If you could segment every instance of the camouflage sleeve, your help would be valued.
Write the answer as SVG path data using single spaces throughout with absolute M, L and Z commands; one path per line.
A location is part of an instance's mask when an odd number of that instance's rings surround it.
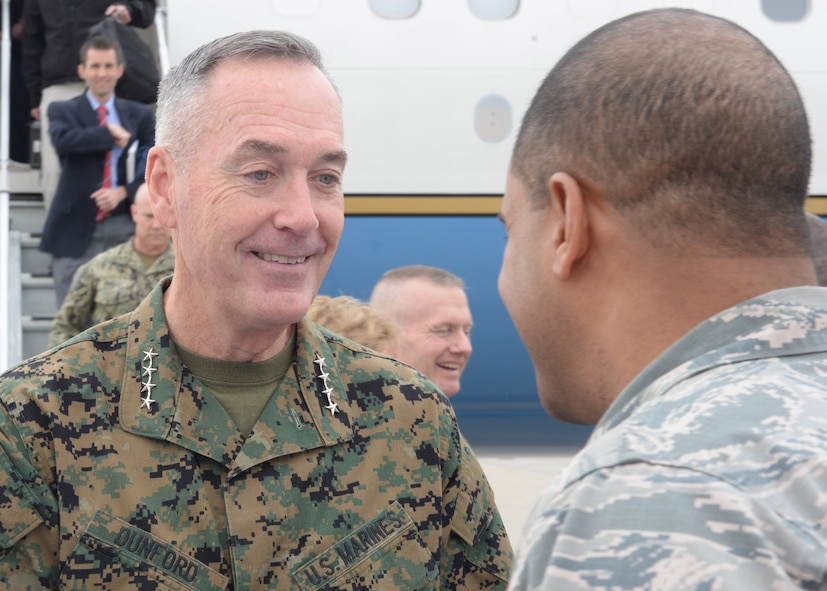
M 456 590 L 505 589 L 513 557 L 512 549 L 501 517 L 496 507 L 493 492 L 475 455 L 459 431 L 453 412 L 449 411 L 446 415 L 447 436 L 442 444 L 447 446 L 448 452 L 443 479 L 443 501 L 445 505 L 445 521 L 441 570 L 443 579 L 439 588 L 443 590 Z
M 814 577 L 821 581 L 825 565 L 824 550 L 815 540 L 759 499 L 749 497 L 735 486 L 700 472 L 678 467 L 637 463 L 603 469 L 590 473 L 561 492 L 549 492 L 539 501 L 526 527 L 526 540 L 518 552 L 510 590 L 670 589 L 676 591 L 706 589 L 726 590 L 811 588 Z M 786 557 L 795 556 L 793 565 Z
M 89 320 L 93 310 L 95 298 L 96 283 L 94 274 L 87 263 L 78 268 L 71 283 L 70 289 L 64 301 L 53 322 L 49 340 L 49 347 L 54 347 L 82 332 L 89 326 Z
M 9 419 L 4 409 L 0 409 L 0 588 L 28 590 L 52 589 L 56 586 L 58 561 L 54 544 L 49 543 L 51 534 L 56 534 L 56 512 L 50 502 L 54 497 L 50 488 L 39 475 L 35 467 L 37 463 Z

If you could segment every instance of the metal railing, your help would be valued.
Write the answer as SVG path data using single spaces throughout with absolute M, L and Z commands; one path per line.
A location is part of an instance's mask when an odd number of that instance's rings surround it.
M 11 49 L 10 0 L 2 0 L 2 40 L 0 40 L 0 232 L 0 373 L 9 367 L 10 322 L 9 313 L 9 272 L 10 250 L 10 200 L 9 177 L 9 122 Z
M 157 43 L 160 71 L 162 77 L 166 75 L 170 67 L 168 45 L 166 34 L 167 2 L 164 0 L 160 0 L 157 5 L 155 21 L 155 27 L 157 39 Z

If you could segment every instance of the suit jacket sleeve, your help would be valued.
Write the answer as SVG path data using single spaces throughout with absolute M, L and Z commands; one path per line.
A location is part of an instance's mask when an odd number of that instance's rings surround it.
M 156 10 L 156 0 L 127 0 L 114 3 L 124 5 L 129 10 L 131 19 L 130 25 L 141 28 L 146 28 L 153 24 Z
M 73 100 L 56 102 L 49 105 L 48 114 L 50 119 L 49 134 L 57 154 L 62 158 L 70 155 L 85 154 L 104 152 L 113 148 L 115 142 L 106 127 L 98 125 L 89 125 L 89 120 L 84 118 L 83 105 L 80 101 Z

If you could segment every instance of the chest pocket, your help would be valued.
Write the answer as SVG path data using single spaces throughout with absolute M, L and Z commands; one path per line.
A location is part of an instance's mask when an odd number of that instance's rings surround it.
M 180 547 L 170 544 L 131 524 L 98 510 L 81 536 L 78 544 L 61 569 L 61 589 L 80 591 L 91 588 L 103 588 L 114 591 L 122 589 L 164 591 L 223 591 L 227 588 L 228 578 L 187 555 Z
M 304 591 L 360 591 L 390 589 L 405 589 L 416 590 L 433 588 L 437 574 L 438 566 L 419 535 L 415 524 L 398 502 L 394 502 L 389 508 L 335 544 L 330 549 L 298 567 L 291 574 L 297 585 Z
M 38 502 L 36 494 L 25 484 L 19 473 L 4 453 L 0 452 L 0 491 L 2 491 L 2 501 L 0 505 L 0 549 L 10 549 L 26 535 L 37 528 L 44 520 L 38 511 Z

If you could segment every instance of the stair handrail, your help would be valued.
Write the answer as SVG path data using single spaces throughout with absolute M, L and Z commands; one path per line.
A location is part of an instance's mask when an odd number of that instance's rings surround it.
M 161 0 L 156 8 L 155 23 L 160 72 L 164 77 L 170 68 L 169 59 L 169 54 L 167 37 L 166 33 L 167 3 L 165 0 Z
M 10 0 L 2 0 L 2 39 L 0 39 L 0 102 L 0 372 L 5 371 L 9 366 L 10 351 L 9 292 L 10 230 L 9 152 L 9 121 L 11 49 Z

